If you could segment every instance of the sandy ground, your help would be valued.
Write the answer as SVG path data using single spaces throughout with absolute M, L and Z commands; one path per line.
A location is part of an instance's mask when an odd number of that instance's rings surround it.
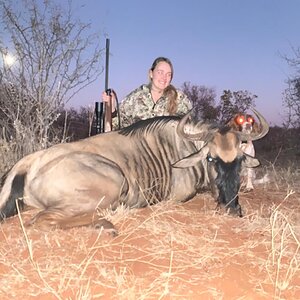
M 107 236 L 102 232 L 90 228 L 44 231 L 37 228 L 24 228 L 22 224 L 36 212 L 31 210 L 5 221 L 0 227 L 0 299 L 202 299 L 300 299 L 300 199 L 298 173 L 289 174 L 285 170 L 281 179 L 267 185 L 258 187 L 252 193 L 240 193 L 240 200 L 245 216 L 241 218 L 215 213 L 215 203 L 208 193 L 199 195 L 187 203 L 179 204 L 169 201 L 145 209 L 127 210 L 121 207 L 112 215 L 108 212 L 108 217 L 117 227 L 119 235 L 114 238 Z M 293 178 L 292 185 L 288 180 L 287 175 Z

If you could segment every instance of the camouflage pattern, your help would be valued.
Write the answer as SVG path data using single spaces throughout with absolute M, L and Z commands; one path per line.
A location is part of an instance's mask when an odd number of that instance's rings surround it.
M 157 116 L 166 116 L 170 115 L 167 110 L 168 98 L 163 96 L 155 103 L 153 101 L 149 85 L 144 84 L 130 93 L 121 103 L 119 107 L 120 113 L 121 128 L 128 126 L 140 120 L 145 119 L 151 118 Z M 177 89 L 178 97 L 178 107 L 175 115 L 183 115 L 187 113 L 192 107 L 191 103 L 187 96 L 181 91 Z M 112 120 L 113 126 L 113 130 L 118 129 L 118 118 L 116 117 Z

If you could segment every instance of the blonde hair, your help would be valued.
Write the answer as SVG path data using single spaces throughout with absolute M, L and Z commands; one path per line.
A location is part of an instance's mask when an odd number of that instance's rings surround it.
M 176 113 L 178 106 L 178 100 L 177 102 L 178 94 L 176 88 L 172 85 L 171 84 L 165 88 L 163 95 L 165 97 L 168 99 L 167 110 L 170 115 L 172 115 Z M 170 65 L 171 71 L 171 80 L 172 80 L 174 73 L 173 65 L 169 58 L 163 57 L 159 57 L 155 59 L 150 69 L 152 72 L 160 62 L 165 62 Z

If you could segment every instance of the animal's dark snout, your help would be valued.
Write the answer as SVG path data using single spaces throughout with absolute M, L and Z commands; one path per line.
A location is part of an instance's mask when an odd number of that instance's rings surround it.
M 243 217 L 241 206 L 239 204 L 234 208 L 229 208 L 229 214 L 237 217 Z
M 227 206 L 220 203 L 218 203 L 217 206 L 216 210 L 225 214 L 228 214 L 234 217 L 243 217 L 243 215 L 241 207 L 239 204 L 235 207 L 227 207 Z

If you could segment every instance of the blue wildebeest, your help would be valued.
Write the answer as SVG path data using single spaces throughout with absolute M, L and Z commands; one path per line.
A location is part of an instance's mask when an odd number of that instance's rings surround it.
M 36 224 L 65 228 L 91 225 L 113 231 L 113 225 L 101 216 L 101 210 L 109 208 L 114 210 L 121 204 L 131 208 L 144 206 L 172 198 L 181 201 L 187 201 L 206 188 L 210 188 L 219 205 L 240 216 L 242 215 L 241 208 L 238 202 L 238 195 L 240 184 L 240 171 L 242 166 L 254 167 L 260 164 L 258 160 L 243 153 L 239 146 L 242 140 L 247 140 L 248 137 L 227 127 L 222 128 L 206 123 L 190 121 L 190 113 L 182 118 L 176 117 L 159 117 L 141 121 L 118 131 L 101 134 L 71 143 L 59 144 L 24 157 L 9 172 L 0 194 L 0 213 L 1 219 L 7 218 L 17 213 L 17 208 L 26 205 L 40 209 L 39 213 L 28 222 L 29 225 Z M 251 137 L 253 141 L 262 137 L 268 132 L 269 127 L 263 116 L 254 110 L 261 124 L 261 132 Z

